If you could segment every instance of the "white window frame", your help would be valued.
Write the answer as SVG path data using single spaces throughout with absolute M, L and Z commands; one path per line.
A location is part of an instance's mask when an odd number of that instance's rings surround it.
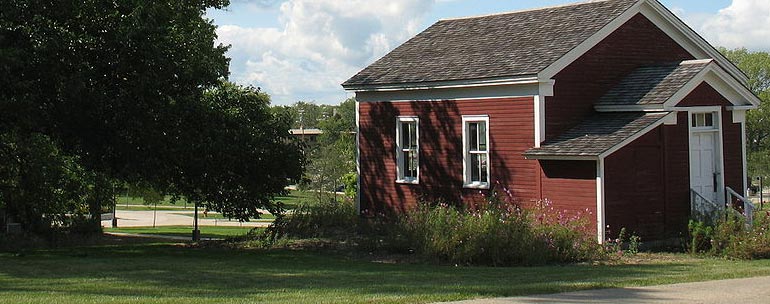
M 492 166 L 491 155 L 492 147 L 490 137 L 490 121 L 488 115 L 464 115 L 462 118 L 463 152 L 463 174 L 464 188 L 481 189 L 489 189 L 491 184 L 491 176 Z M 471 181 L 471 174 L 470 169 L 471 153 L 469 147 L 469 123 L 473 122 L 484 122 L 486 125 L 485 131 L 487 150 L 486 148 L 487 162 L 487 182 L 475 181 Z
M 397 170 L 396 183 L 409 184 L 419 184 L 420 172 L 420 133 L 419 118 L 412 116 L 399 116 L 396 120 L 396 164 Z M 415 152 L 417 156 L 417 177 L 405 177 L 407 160 L 403 156 L 403 152 L 411 149 L 402 148 L 402 127 L 403 123 L 414 123 L 415 125 L 417 147 Z

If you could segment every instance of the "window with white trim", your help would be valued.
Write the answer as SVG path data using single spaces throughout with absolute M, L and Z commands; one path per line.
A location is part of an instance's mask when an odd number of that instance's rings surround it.
M 398 117 L 396 127 L 396 142 L 397 164 L 397 182 L 404 183 L 418 183 L 419 179 L 419 119 L 416 117 Z
M 489 120 L 488 116 L 463 116 L 463 133 L 464 155 L 464 186 L 471 188 L 488 188 L 490 177 L 490 165 L 489 124 Z
M 718 117 L 715 112 L 702 112 L 700 113 L 692 113 L 691 120 L 691 124 L 692 128 L 697 129 L 717 129 L 716 117 Z

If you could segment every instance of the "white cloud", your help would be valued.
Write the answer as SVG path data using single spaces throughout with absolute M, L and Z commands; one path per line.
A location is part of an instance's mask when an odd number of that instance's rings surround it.
M 287 0 L 280 5 L 280 22 L 283 28 L 247 28 L 234 25 L 221 25 L 217 31 L 220 42 L 233 45 L 229 54 L 233 59 L 231 66 L 231 81 L 258 86 L 272 95 L 275 104 L 288 104 L 300 100 L 313 100 L 323 103 L 337 103 L 346 97 L 339 84 L 422 29 L 423 16 L 432 8 L 434 0 L 402 0 L 380 1 L 358 0 L 343 1 L 329 0 Z
M 770 50 L 770 1 L 766 0 L 733 0 L 730 6 L 720 10 L 714 15 L 699 14 L 685 17 L 702 36 L 715 46 L 723 46 L 729 48 L 745 47 L 751 50 L 761 50 L 766 51 Z

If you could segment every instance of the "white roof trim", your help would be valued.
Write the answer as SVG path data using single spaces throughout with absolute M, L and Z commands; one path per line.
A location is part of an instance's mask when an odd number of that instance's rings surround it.
M 756 107 L 762 102 L 750 91 L 742 84 L 715 63 L 711 63 L 695 76 L 676 93 L 663 104 L 665 110 L 675 107 L 695 89 L 700 85 L 705 82 L 709 84 L 732 104 L 736 106 L 748 105 Z
M 528 76 L 496 78 L 464 80 L 432 82 L 405 83 L 393 84 L 378 84 L 360 85 L 342 86 L 347 91 L 363 92 L 380 91 L 394 91 L 417 90 L 439 89 L 448 88 L 466 88 L 486 86 L 510 85 L 534 84 L 538 83 L 538 77 L 530 75 Z
M 660 119 L 641 130 L 617 144 L 600 154 L 598 158 L 603 159 L 631 143 L 659 126 L 665 122 L 670 120 L 672 116 L 676 116 L 677 112 L 671 112 Z
M 532 160 L 586 160 L 595 161 L 599 160 L 599 157 L 592 155 L 566 155 L 562 156 L 558 155 L 525 155 L 525 159 Z
M 656 112 L 665 111 L 663 106 L 659 104 L 653 104 L 649 105 L 595 105 L 594 109 L 598 112 Z
M 587 39 L 582 42 L 563 56 L 540 72 L 537 77 L 542 80 L 546 80 L 551 79 L 558 73 L 590 50 L 628 21 L 640 11 L 639 7 L 641 6 L 644 0 L 638 2 L 624 12 L 619 16 L 606 25 Z
M 596 105 L 595 110 L 601 112 L 616 112 L 643 111 L 647 112 L 676 110 L 678 104 L 700 85 L 705 82 L 709 84 L 732 104 L 739 107 L 747 107 L 744 109 L 755 109 L 762 102 L 755 95 L 742 84 L 715 63 L 711 63 L 689 81 L 666 101 L 662 104 L 644 105 Z
M 699 35 L 656 0 L 640 0 L 625 12 L 552 64 L 538 74 L 538 78 L 542 80 L 552 78 L 558 73 L 591 49 L 637 14 L 642 14 L 697 59 L 714 59 L 734 77 L 742 83 L 747 83 L 747 76 Z
M 715 59 L 719 65 L 726 69 L 730 74 L 744 84 L 748 82 L 748 77 L 734 64 L 723 55 L 702 37 L 657 0 L 643 0 L 661 17 L 663 17 L 668 23 L 673 26 L 692 43 L 694 43 L 701 51 L 706 53 L 708 57 Z M 666 27 L 656 23 L 666 33 L 672 36 Z M 672 37 L 690 52 L 690 48 L 683 44 L 677 39 Z M 651 21 L 655 22 L 646 12 L 645 14 Z

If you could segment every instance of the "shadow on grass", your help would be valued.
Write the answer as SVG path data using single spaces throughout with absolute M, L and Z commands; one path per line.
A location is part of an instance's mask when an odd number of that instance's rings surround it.
M 579 265 L 503 268 L 438 266 L 434 265 L 382 264 L 304 251 L 244 251 L 188 248 L 169 244 L 134 244 L 132 245 L 92 247 L 32 252 L 23 256 L 0 254 L 0 295 L 7 294 L 43 301 L 54 294 L 69 300 L 96 299 L 103 302 L 149 299 L 173 303 L 186 299 L 229 301 L 290 302 L 308 301 L 313 302 L 422 302 L 551 293 L 586 289 L 668 283 L 716 278 L 720 274 L 708 271 L 721 267 L 711 262 L 675 262 L 645 265 Z M 770 266 L 765 262 L 761 269 L 752 268 L 751 275 L 770 274 Z M 741 271 L 737 270 L 732 275 L 741 277 Z

